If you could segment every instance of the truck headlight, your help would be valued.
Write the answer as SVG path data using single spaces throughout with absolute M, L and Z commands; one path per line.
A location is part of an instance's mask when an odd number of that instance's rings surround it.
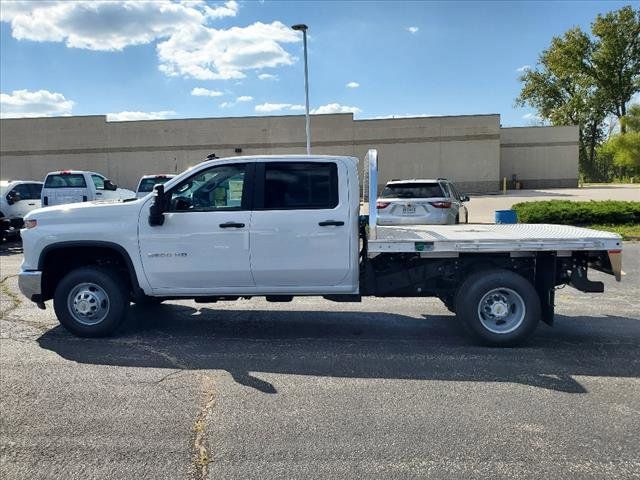
M 37 220 L 35 219 L 28 219 L 24 221 L 24 228 L 28 229 L 35 228 L 37 225 Z

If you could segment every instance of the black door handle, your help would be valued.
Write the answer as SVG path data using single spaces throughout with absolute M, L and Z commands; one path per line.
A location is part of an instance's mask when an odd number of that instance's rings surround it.
M 326 220 L 326 221 L 322 221 L 317 224 L 320 226 L 342 226 L 344 225 L 344 221 Z
M 243 223 L 230 222 L 232 221 L 220 224 L 219 225 L 220 228 L 241 228 L 245 227 L 245 224 Z

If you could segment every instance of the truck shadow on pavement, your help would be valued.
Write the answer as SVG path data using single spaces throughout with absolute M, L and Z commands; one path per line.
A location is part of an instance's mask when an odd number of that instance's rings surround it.
M 217 369 L 227 371 L 238 383 L 265 393 L 277 394 L 277 386 L 258 377 L 260 373 L 307 375 L 324 377 L 401 379 L 514 383 L 568 393 L 587 393 L 575 376 L 640 377 L 640 361 L 637 356 L 640 346 L 640 320 L 616 316 L 596 317 L 572 317 L 556 316 L 556 327 L 540 326 L 534 337 L 527 345 L 517 348 L 489 348 L 475 345 L 468 337 L 462 335 L 452 315 L 427 316 L 423 319 L 391 313 L 351 311 L 217 310 L 170 304 L 146 309 L 132 307 L 124 326 L 115 338 L 85 339 L 74 337 L 58 325 L 38 338 L 39 345 L 69 360 L 85 364 L 189 370 Z

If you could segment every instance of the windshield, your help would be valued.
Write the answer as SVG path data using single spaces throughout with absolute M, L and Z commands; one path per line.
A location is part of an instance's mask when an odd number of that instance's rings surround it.
M 156 184 L 163 184 L 167 182 L 172 177 L 164 176 L 157 176 L 159 177 L 146 178 L 142 179 L 138 188 L 138 192 L 144 193 L 151 192 Z
M 61 174 L 55 174 L 47 176 L 44 187 L 47 188 L 86 188 L 86 183 L 83 174 L 69 174 L 63 173 Z
M 409 182 L 405 183 L 398 183 L 388 184 L 384 189 L 381 195 L 381 198 L 426 198 L 443 197 L 444 195 L 440 184 L 436 182 L 426 183 Z

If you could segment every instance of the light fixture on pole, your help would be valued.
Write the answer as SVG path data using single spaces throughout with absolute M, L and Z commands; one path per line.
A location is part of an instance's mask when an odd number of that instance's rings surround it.
M 304 24 L 297 24 L 292 26 L 292 29 L 298 31 L 302 31 L 303 35 L 304 59 L 305 88 L 306 114 L 306 143 L 307 155 L 311 155 L 310 128 L 309 103 L 308 74 L 307 47 L 307 34 L 308 26 Z

